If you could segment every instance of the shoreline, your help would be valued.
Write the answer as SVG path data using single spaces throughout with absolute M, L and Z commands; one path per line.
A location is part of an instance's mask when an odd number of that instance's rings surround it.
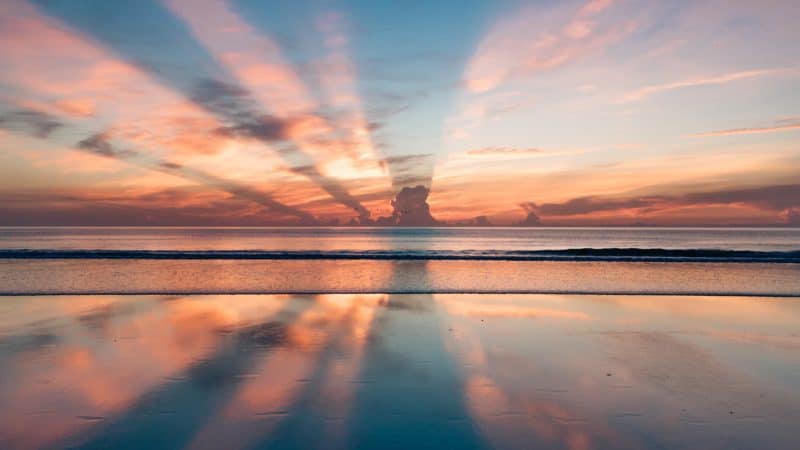
M 800 251 L 770 251 L 703 249 L 639 248 L 587 248 L 547 250 L 361 250 L 357 251 L 339 250 L 138 250 L 112 249 L 0 249 L 0 260 L 152 260 L 362 260 L 385 261 L 506 261 L 633 262 L 760 263 L 800 263 Z
M 139 260 L 109 259 L 0 259 L 0 295 L 95 294 L 242 294 L 273 293 L 315 294 L 324 293 L 485 293 L 489 294 L 524 293 L 647 295 L 782 296 L 789 297 L 800 296 L 800 263 L 640 262 L 554 261 L 390 260 L 171 260 L 161 259 Z

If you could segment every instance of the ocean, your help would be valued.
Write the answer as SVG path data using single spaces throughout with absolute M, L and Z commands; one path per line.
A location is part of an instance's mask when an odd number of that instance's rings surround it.
M 308 252 L 331 251 L 368 252 L 372 251 L 395 252 L 418 252 L 422 257 L 442 252 L 501 252 L 546 250 L 595 249 L 714 250 L 772 252 L 800 251 L 800 228 L 498 228 L 418 228 L 326 227 L 204 228 L 148 227 L 4 227 L 0 229 L 0 250 L 80 250 L 240 251 Z
M 785 229 L 495 228 L 0 228 L 0 295 L 52 294 L 371 293 L 541 293 L 733 295 L 787 296 L 800 295 L 800 229 Z

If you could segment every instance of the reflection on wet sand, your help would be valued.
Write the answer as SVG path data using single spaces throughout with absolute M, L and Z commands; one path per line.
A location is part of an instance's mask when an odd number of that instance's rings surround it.
M 248 331 L 256 323 L 270 317 L 287 299 L 277 297 L 260 299 L 207 298 L 199 299 L 177 298 L 120 298 L 116 301 L 106 298 L 80 298 L 65 297 L 25 299 L 16 303 L 23 310 L 48 302 L 51 314 L 61 310 L 63 316 L 25 323 L 30 319 L 28 310 L 20 312 L 21 332 L 31 326 L 35 337 L 46 329 L 52 344 L 34 347 L 15 344 L 31 340 L 12 335 L 3 335 L 2 361 L 14 384 L 4 384 L 2 404 L 19 406 L 1 410 L 2 435 L 15 448 L 37 448 L 48 445 L 60 446 L 107 435 L 112 423 L 129 422 L 139 413 L 147 415 L 168 413 L 173 407 L 168 404 L 156 405 L 155 401 L 174 392 L 170 387 L 191 376 L 206 380 L 213 378 L 215 370 L 234 370 L 230 360 L 220 360 L 222 337 L 236 326 Z M 36 420 L 26 419 L 26 414 L 34 415 Z
M 503 296 L 489 301 L 483 296 L 437 296 L 437 302 L 447 310 L 450 325 L 456 332 L 452 345 L 469 379 L 465 391 L 471 414 L 487 439 L 498 448 L 636 448 L 793 448 L 798 437 L 794 424 L 800 412 L 800 379 L 793 375 L 800 367 L 800 358 L 790 350 L 800 342 L 796 326 L 800 317 L 800 306 L 793 300 L 690 297 L 659 297 Z M 747 328 L 746 338 L 742 338 L 739 329 Z M 575 315 L 577 308 L 586 315 Z
M 189 448 L 198 449 L 213 449 L 223 447 L 231 449 L 252 448 L 254 444 L 271 442 L 290 431 L 298 417 L 315 417 L 314 432 L 307 436 L 329 444 L 342 443 L 341 421 L 345 419 L 349 408 L 355 374 L 361 361 L 362 352 L 369 330 L 375 307 L 381 302 L 383 295 L 359 296 L 318 296 L 314 304 L 287 327 L 288 340 L 293 345 L 277 349 L 264 357 L 228 403 L 194 438 Z
M 0 298 L 0 448 L 234 448 L 547 448 L 592 449 L 619 448 L 794 448 L 799 436 L 795 424 L 800 416 L 800 334 L 800 304 L 794 299 L 763 298 L 529 295 L 347 295 L 303 296 L 117 296 Z M 403 271 L 425 276 L 424 262 Z
M 393 295 L 388 296 L 375 318 L 375 324 L 359 379 L 360 387 L 356 395 L 347 448 L 367 449 L 376 448 L 398 448 L 437 449 L 445 448 L 478 449 L 486 447 L 467 415 L 462 392 L 462 377 L 455 361 L 446 349 L 446 337 L 437 305 L 430 294 L 411 296 Z M 403 284 L 409 281 L 403 278 L 411 277 L 423 284 L 428 282 L 428 261 L 410 261 L 404 263 L 402 269 L 396 268 L 392 278 L 394 284 Z

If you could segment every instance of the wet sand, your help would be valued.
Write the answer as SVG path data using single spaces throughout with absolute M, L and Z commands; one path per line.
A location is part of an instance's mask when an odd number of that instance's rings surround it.
M 409 448 L 615 448 L 794 449 L 800 436 L 800 329 L 800 298 L 605 295 L 387 294 L 320 295 L 95 296 L 0 296 L 0 448 Z
M 517 293 L 643 294 L 800 296 L 800 263 L 669 262 L 543 261 L 394 260 L 170 260 L 134 259 L 0 259 L 0 295 L 53 294 L 125 294 L 212 293 L 216 294 L 297 293 Z

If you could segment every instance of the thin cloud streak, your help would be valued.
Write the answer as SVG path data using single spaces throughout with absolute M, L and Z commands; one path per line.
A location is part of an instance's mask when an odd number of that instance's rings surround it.
M 779 71 L 771 70 L 758 70 L 730 73 L 716 76 L 692 78 L 680 81 L 656 85 L 647 86 L 625 94 L 617 103 L 628 103 L 642 100 L 652 95 L 662 92 L 685 88 L 703 86 L 727 84 L 732 82 L 763 77 L 773 75 Z
M 691 192 L 681 195 L 624 196 L 620 197 L 600 196 L 589 196 L 573 198 L 563 202 L 538 204 L 531 202 L 522 205 L 527 212 L 534 212 L 543 218 L 544 223 L 548 219 L 572 218 L 600 213 L 610 213 L 618 215 L 630 215 L 646 218 L 671 209 L 690 207 L 706 207 L 720 205 L 735 207 L 747 207 L 782 214 L 787 225 L 793 225 L 796 218 L 796 212 L 800 207 L 800 184 L 787 184 L 785 185 L 769 185 L 749 188 L 709 190 Z
M 772 133 L 785 132 L 800 130 L 800 119 L 790 119 L 787 121 L 782 121 L 772 126 L 728 129 L 688 135 L 687 138 L 702 138 L 728 136 Z
M 472 156 L 495 155 L 533 155 L 546 153 L 541 149 L 532 147 L 528 148 L 500 147 L 483 147 L 481 148 L 467 150 L 466 154 Z
M 545 149 L 534 147 L 523 148 L 519 147 L 483 147 L 467 150 L 463 155 L 469 158 L 512 158 L 516 159 L 542 157 L 550 157 L 581 154 L 596 150 L 591 148 L 583 149 L 564 149 L 560 150 L 556 149 Z

